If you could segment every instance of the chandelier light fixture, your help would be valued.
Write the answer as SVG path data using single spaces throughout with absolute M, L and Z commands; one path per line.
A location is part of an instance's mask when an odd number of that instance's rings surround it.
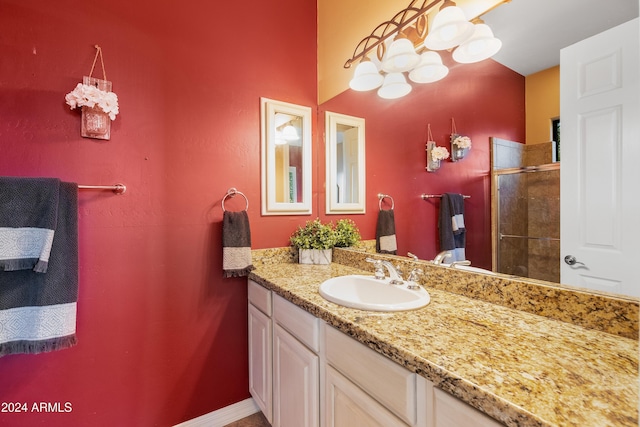
M 433 83 L 447 76 L 449 70 L 443 63 L 439 51 L 454 49 L 452 56 L 455 61 L 463 64 L 478 62 L 490 57 L 499 51 L 502 45 L 501 41 L 494 37 L 492 30 L 479 18 L 475 18 L 471 21 L 467 20 L 463 11 L 452 0 L 422 0 L 422 4 L 418 6 L 419 0 L 412 0 L 408 7 L 397 13 L 392 19 L 377 26 L 372 33 L 359 42 L 352 57 L 343 66 L 349 68 L 360 59 L 349 85 L 351 89 L 358 91 L 368 91 L 376 89 L 379 96 L 386 99 L 400 98 L 411 92 L 412 87 L 406 78 L 415 83 Z M 428 15 L 439 3 L 442 3 L 429 28 Z M 378 65 L 370 59 L 370 55 L 374 50 Z M 501 0 L 486 12 L 509 0 Z M 393 36 L 393 41 L 386 45 Z

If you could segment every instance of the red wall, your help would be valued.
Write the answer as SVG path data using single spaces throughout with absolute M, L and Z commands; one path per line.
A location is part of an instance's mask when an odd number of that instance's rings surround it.
M 488 136 L 524 140 L 524 78 L 492 62 L 454 68 L 444 82 L 420 87 L 403 100 L 381 101 L 374 94 L 347 92 L 316 108 L 316 3 L 291 0 L 252 2 L 239 10 L 234 2 L 202 1 L 170 6 L 149 0 L 94 2 L 66 0 L 0 0 L 0 175 L 53 176 L 83 184 L 124 183 L 129 187 L 125 195 L 87 191 L 80 192 L 80 294 L 78 308 L 78 345 L 71 349 L 37 355 L 16 355 L 0 358 L 0 402 L 51 402 L 72 403 L 71 413 L 0 413 L 0 425 L 169 426 L 247 399 L 246 288 L 243 279 L 221 279 L 221 199 L 229 187 L 236 187 L 248 196 L 254 249 L 286 245 L 295 226 L 315 217 L 336 220 L 324 214 L 324 143 L 314 135 L 314 216 L 260 217 L 260 140 L 259 100 L 261 96 L 312 107 L 319 113 L 329 110 L 367 118 L 367 215 L 352 215 L 365 238 L 374 239 L 378 191 L 395 198 L 399 249 L 430 258 L 436 253 L 436 202 L 422 202 L 419 194 L 458 191 L 473 196 L 467 201 L 468 255 L 475 265 L 490 266 L 489 223 Z M 120 114 L 113 123 L 110 142 L 80 138 L 80 114 L 64 105 L 64 96 L 89 72 L 96 43 L 103 48 L 107 75 L 120 99 Z M 451 117 L 455 117 L 458 130 L 474 140 L 471 155 L 459 163 L 446 163 L 437 173 L 425 173 L 426 123 L 430 123 L 438 144 L 447 145 Z M 320 113 L 313 133 L 322 136 L 324 121 Z M 241 199 L 224 203 L 230 209 L 245 205 Z
M 442 55 L 446 65 L 450 66 L 450 74 L 443 80 L 434 84 L 413 85 L 413 90 L 407 97 L 390 101 L 379 98 L 375 92 L 347 91 L 319 106 L 319 127 L 323 125 L 324 111 L 331 111 L 366 118 L 366 173 L 367 212 L 365 216 L 351 216 L 366 236 L 374 239 L 378 205 L 377 193 L 391 194 L 395 202 L 396 235 L 399 255 L 406 255 L 409 250 L 423 259 L 432 259 L 439 251 L 437 222 L 440 199 L 421 200 L 421 194 L 440 194 L 444 192 L 456 192 L 471 196 L 465 203 L 465 223 L 467 230 L 467 257 L 475 265 L 491 269 L 490 190 L 490 177 L 489 138 L 493 136 L 511 140 L 523 140 L 525 128 L 524 77 L 491 60 L 487 60 L 476 64 L 456 65 L 446 52 Z M 469 136 L 472 141 L 472 148 L 468 156 L 458 162 L 443 161 L 440 169 L 435 172 L 425 172 L 426 156 L 427 124 L 431 125 L 432 134 L 438 145 L 450 148 L 451 118 L 454 118 L 458 133 Z M 319 198 L 323 213 L 325 195 Z
M 0 413 L 0 424 L 16 426 L 169 426 L 248 398 L 245 279 L 222 279 L 221 234 L 221 197 L 234 186 L 248 195 L 254 247 L 286 246 L 289 234 L 305 217 L 260 218 L 260 141 L 259 100 L 261 96 L 315 107 L 316 101 L 316 5 L 314 1 L 280 0 L 243 5 L 224 1 L 162 2 L 147 0 L 74 1 L 0 0 L 0 175 L 53 176 L 83 184 L 125 183 L 129 190 L 120 197 L 107 192 L 82 191 L 79 196 L 80 290 L 78 309 L 78 345 L 72 349 L 37 355 L 16 355 L 0 358 L 0 402 L 27 402 L 30 413 L 12 414 Z M 90 70 L 96 43 L 103 48 L 107 76 L 120 99 L 120 113 L 112 125 L 110 142 L 80 138 L 80 112 L 70 111 L 63 98 Z M 71 413 L 31 413 L 33 402 L 71 402 Z M 234 200 L 225 204 L 231 210 L 244 204 Z M 102 76 L 99 64 L 94 75 Z

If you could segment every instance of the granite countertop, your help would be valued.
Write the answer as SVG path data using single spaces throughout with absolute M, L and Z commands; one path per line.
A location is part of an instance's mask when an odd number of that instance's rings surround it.
M 432 382 L 439 387 L 509 426 L 638 426 L 638 341 L 633 339 L 579 326 L 434 288 L 425 285 L 431 296 L 431 302 L 424 308 L 407 312 L 379 313 L 346 308 L 327 301 L 318 292 L 319 284 L 332 277 L 351 274 L 371 274 L 359 268 L 337 263 L 325 266 L 304 265 L 278 261 L 259 265 L 248 277 L 276 293 L 350 336 Z

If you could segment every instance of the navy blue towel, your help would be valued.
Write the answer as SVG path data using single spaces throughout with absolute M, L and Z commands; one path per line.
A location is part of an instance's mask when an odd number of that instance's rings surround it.
M 19 353 L 37 353 L 67 348 L 76 344 L 76 311 L 78 292 L 78 265 L 77 184 L 61 182 L 59 188 L 55 232 L 46 273 L 39 273 L 31 269 L 11 271 L 0 270 L 0 356 Z
M 34 178 L 0 177 L 0 270 L 11 271 L 27 269 L 46 274 L 57 221 L 60 180 L 55 178 Z
M 440 251 L 451 251 L 452 256 L 449 262 L 458 261 L 462 261 L 466 259 L 465 253 L 466 237 L 466 228 L 464 224 L 464 200 L 462 194 L 448 193 L 442 195 L 440 208 L 439 221 Z

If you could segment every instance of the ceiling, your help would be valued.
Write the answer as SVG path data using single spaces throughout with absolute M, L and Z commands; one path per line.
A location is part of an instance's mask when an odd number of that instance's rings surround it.
M 637 17 L 640 2 L 636 0 L 512 0 L 481 16 L 484 21 L 491 27 L 496 37 L 503 41 L 502 49 L 491 58 L 524 76 L 558 65 L 560 60 L 560 49 Z

